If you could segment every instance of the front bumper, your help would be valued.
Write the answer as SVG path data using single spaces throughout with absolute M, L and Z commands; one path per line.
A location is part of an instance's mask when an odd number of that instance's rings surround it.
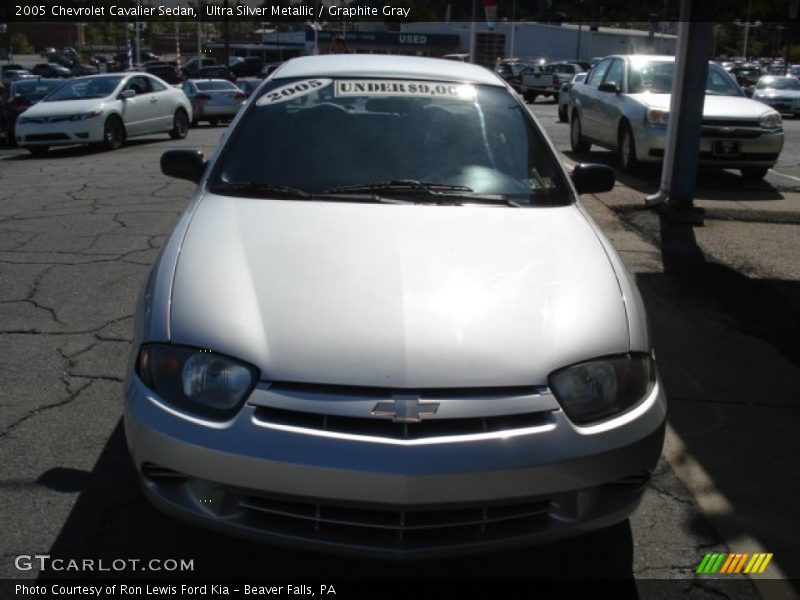
M 755 167 L 773 167 L 777 161 L 784 144 L 784 135 L 782 130 L 777 131 L 751 128 L 728 128 L 704 126 L 701 135 L 699 153 L 699 165 L 705 167 L 732 168 Z M 662 162 L 664 155 L 667 127 L 645 124 L 635 128 L 635 138 L 637 159 L 641 162 Z M 724 155 L 719 152 L 718 142 L 732 142 L 738 144 L 738 152 L 733 155 Z
M 575 428 L 560 409 L 552 410 L 536 426 L 497 434 L 454 436 L 399 442 L 366 435 L 332 435 L 300 427 L 278 426 L 264 420 L 260 408 L 248 403 L 231 422 L 210 424 L 178 413 L 154 397 L 135 375 L 129 377 L 126 386 L 125 429 L 130 450 L 147 498 L 162 510 L 196 524 L 261 540 L 340 553 L 406 558 L 491 550 L 571 536 L 622 521 L 634 510 L 662 449 L 666 403 L 659 384 L 636 409 L 595 427 Z M 257 399 L 268 392 L 258 387 L 252 396 Z
M 55 146 L 94 143 L 103 141 L 103 133 L 104 119 L 99 116 L 81 121 L 71 121 L 67 120 L 44 123 L 21 123 L 17 121 L 14 132 L 17 144 L 22 147 L 35 146 Z

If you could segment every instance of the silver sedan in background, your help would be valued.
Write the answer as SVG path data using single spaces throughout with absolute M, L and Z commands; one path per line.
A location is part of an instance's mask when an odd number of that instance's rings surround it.
M 761 102 L 771 107 L 781 113 L 786 113 L 794 115 L 796 117 L 800 116 L 800 80 L 794 76 L 765 76 L 760 78 L 755 87 L 753 95 L 753 99 Z
M 572 149 L 577 153 L 587 153 L 592 144 L 615 150 L 623 171 L 634 172 L 643 161 L 655 163 L 663 160 L 675 64 L 672 56 L 623 55 L 606 57 L 594 67 L 584 83 L 572 87 L 573 107 L 570 116 Z M 709 63 L 699 156 L 699 166 L 739 169 L 745 178 L 761 179 L 777 161 L 783 146 L 784 138 L 781 116 L 777 111 L 755 100 L 747 98 L 729 74 L 715 63 Z
M 191 79 L 184 82 L 181 87 L 191 103 L 193 114 L 192 126 L 201 121 L 207 121 L 210 125 L 215 126 L 222 120 L 231 120 L 238 112 L 247 95 L 234 84 L 224 79 Z
M 573 535 L 621 522 L 634 510 L 661 453 L 667 403 L 658 377 L 641 297 L 612 245 L 579 202 L 578 193 L 598 193 L 613 188 L 613 172 L 603 165 L 580 165 L 568 174 L 535 119 L 499 76 L 477 65 L 437 59 L 367 55 L 327 55 L 290 59 L 254 93 L 209 165 L 198 151 L 172 150 L 161 158 L 163 173 L 199 183 L 196 191 L 154 265 L 138 304 L 130 367 L 126 377 L 124 420 L 128 444 L 146 496 L 160 509 L 200 525 L 272 542 L 378 557 L 410 557 L 497 549 Z

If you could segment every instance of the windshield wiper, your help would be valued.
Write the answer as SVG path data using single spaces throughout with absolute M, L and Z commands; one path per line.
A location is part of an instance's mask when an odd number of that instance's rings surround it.
M 301 189 L 288 186 L 248 182 L 242 183 L 219 183 L 211 187 L 211 192 L 223 194 L 229 193 L 258 198 L 284 198 L 304 200 L 334 201 L 347 202 L 364 202 L 394 204 L 406 204 L 408 201 L 387 199 L 381 197 L 373 193 L 343 193 L 337 194 L 326 191 L 319 193 L 306 191 Z
M 313 199 L 313 194 L 301 189 L 287 186 L 267 184 L 252 182 L 245 182 L 243 183 L 218 183 L 210 189 L 214 193 L 219 193 L 223 194 L 231 192 L 241 195 L 259 197 L 268 197 L 272 196 L 285 198 L 308 199 Z
M 519 203 L 499 195 L 483 195 L 473 194 L 473 189 L 467 186 L 436 182 L 432 182 L 408 179 L 374 182 L 327 189 L 322 193 L 336 193 L 366 191 L 376 194 L 382 192 L 410 192 L 421 191 L 425 193 L 425 199 L 418 202 L 431 202 L 441 205 L 459 206 L 468 203 L 493 204 L 515 207 L 521 207 Z
M 435 196 L 440 196 L 442 192 L 449 191 L 472 192 L 472 189 L 466 186 L 454 185 L 436 182 L 431 182 L 409 179 L 395 180 L 373 182 L 362 184 L 325 189 L 322 193 L 334 193 L 368 191 L 372 192 L 391 191 L 395 192 L 412 191 L 422 191 Z

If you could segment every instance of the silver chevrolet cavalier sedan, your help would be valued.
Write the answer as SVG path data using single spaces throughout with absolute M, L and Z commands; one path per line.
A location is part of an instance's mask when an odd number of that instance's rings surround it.
M 608 191 L 615 181 L 609 167 L 581 164 L 568 174 L 522 99 L 497 75 L 474 65 L 425 58 L 331 55 L 293 59 L 284 64 L 253 93 L 208 162 L 198 151 L 172 150 L 161 158 L 164 173 L 198 182 L 197 190 L 152 268 L 137 308 L 134 342 L 125 387 L 124 423 L 129 449 L 147 497 L 160 509 L 196 524 L 271 542 L 377 557 L 419 557 L 497 549 L 575 535 L 621 522 L 635 509 L 662 449 L 666 410 L 639 292 L 612 246 L 577 199 L 579 193 Z
M 636 55 L 609 56 L 595 65 L 585 81 L 573 86 L 570 118 L 572 150 L 584 154 L 594 144 L 616 151 L 621 168 L 627 172 L 635 172 L 642 163 L 655 163 L 663 161 L 675 64 L 672 56 Z M 780 113 L 763 103 L 747 98 L 731 76 L 715 63 L 709 63 L 699 154 L 699 166 L 739 169 L 744 178 L 760 180 L 777 161 L 784 143 L 784 135 Z

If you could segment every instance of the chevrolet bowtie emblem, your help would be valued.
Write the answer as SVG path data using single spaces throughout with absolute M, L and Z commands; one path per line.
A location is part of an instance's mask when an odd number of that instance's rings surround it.
M 410 394 L 393 394 L 393 401 L 378 402 L 370 413 L 375 416 L 391 418 L 394 422 L 405 423 L 416 423 L 421 421 L 422 419 L 432 417 L 438 411 L 439 403 L 431 402 L 421 403 L 418 395 Z

